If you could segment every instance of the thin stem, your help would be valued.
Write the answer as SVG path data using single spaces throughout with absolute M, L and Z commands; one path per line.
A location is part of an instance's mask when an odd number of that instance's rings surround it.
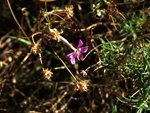
M 58 55 L 53 48 L 50 42 L 50 45 L 54 53 L 60 60 L 68 71 L 72 76 L 74 79 L 75 80 L 78 82 L 78 81 L 69 69 L 63 61 Z
M 103 45 L 101 44 L 99 44 L 99 45 L 95 47 L 87 53 L 85 57 L 82 59 L 80 60 L 84 61 L 90 53 L 96 49 L 97 48 Z
M 73 48 L 73 51 L 76 51 L 76 48 L 73 47 L 68 41 L 69 40 L 66 40 L 63 36 L 59 35 L 63 33 L 64 32 L 58 32 L 57 29 L 53 28 L 55 29 L 49 29 L 50 33 L 55 37 L 56 37 L 56 38 L 58 41 L 59 43 L 59 40 L 63 42 L 68 45 L 72 50 Z
M 33 46 L 33 44 L 23 29 L 20 25 L 15 16 L 11 7 L 9 0 L 7 0 L 8 5 L 13 17 L 17 24 L 19 28 L 20 28 L 24 35 L 27 39 L 28 41 L 32 43 Z
M 32 35 L 32 39 L 34 46 L 36 44 L 34 38 L 34 36 L 38 34 L 42 34 L 42 32 L 37 32 Z
M 59 36 L 59 37 L 61 40 L 62 41 L 68 45 L 72 50 L 73 48 L 73 51 L 76 51 L 76 47 L 75 49 L 65 38 L 60 35 Z
M 39 56 L 42 67 L 43 68 L 42 56 L 39 52 Z

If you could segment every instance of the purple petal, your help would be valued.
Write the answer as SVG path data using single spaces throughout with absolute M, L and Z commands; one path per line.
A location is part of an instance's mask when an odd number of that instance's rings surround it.
M 74 53 L 76 52 L 73 52 L 69 54 L 66 56 L 70 58 L 75 57 Z
M 80 38 L 77 49 L 81 47 L 83 44 L 82 40 Z
M 75 57 L 73 57 L 71 59 L 70 58 L 71 64 L 75 64 Z
M 79 48 L 82 50 L 80 52 L 84 53 L 87 52 L 89 46 L 86 46 L 84 47 Z
M 69 56 L 71 64 L 75 64 L 75 52 L 73 52 L 67 55 L 68 58 Z
M 77 54 L 77 59 L 79 60 L 83 58 L 83 54 L 82 53 L 78 53 L 80 54 Z

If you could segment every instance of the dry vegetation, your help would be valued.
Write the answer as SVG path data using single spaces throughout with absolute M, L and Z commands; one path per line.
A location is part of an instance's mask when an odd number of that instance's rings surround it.
M 0 101 L 0 113 L 20 113 L 24 112 L 31 113 L 95 113 L 105 112 L 120 113 L 148 112 L 150 100 L 150 85 L 149 81 L 150 67 L 149 61 L 150 55 L 149 45 L 150 33 L 150 0 L 66 0 L 43 0 L 10 0 L 10 6 L 8 0 L 0 0 L 0 7 L 1 16 L 0 21 Z M 76 57 L 74 63 L 74 57 Z

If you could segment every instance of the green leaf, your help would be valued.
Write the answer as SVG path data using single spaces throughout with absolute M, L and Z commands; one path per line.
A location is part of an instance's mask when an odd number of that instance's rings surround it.
M 13 36 L 7 36 L 10 38 L 15 39 L 21 42 L 26 44 L 31 45 L 31 41 L 30 43 L 28 40 L 21 38 Z
M 143 109 L 144 108 L 139 108 L 137 112 L 138 113 L 142 113 Z
M 126 102 L 117 97 L 117 99 L 123 103 L 128 104 L 128 102 Z
M 49 55 L 51 55 L 53 53 L 49 51 L 42 48 L 41 50 Z
M 34 21 L 38 19 L 36 18 L 32 15 L 30 14 L 31 13 L 26 10 L 24 10 Z
M 41 65 L 36 67 L 36 71 L 38 71 L 42 69 L 42 66 Z
M 106 44 L 106 43 L 98 34 L 98 37 L 102 44 Z

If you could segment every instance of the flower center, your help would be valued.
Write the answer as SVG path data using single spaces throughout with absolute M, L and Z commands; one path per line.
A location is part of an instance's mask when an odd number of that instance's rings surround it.
M 80 53 L 81 49 L 80 48 L 75 51 L 75 55 L 78 55 Z

